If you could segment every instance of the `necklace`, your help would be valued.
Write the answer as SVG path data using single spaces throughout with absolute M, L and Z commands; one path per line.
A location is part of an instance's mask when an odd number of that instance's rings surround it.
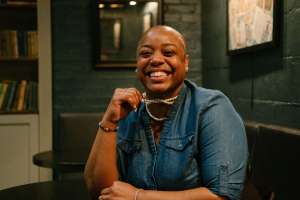
M 166 99 L 158 99 L 160 98 L 152 99 L 147 99 L 146 96 L 147 96 L 145 92 L 142 94 L 143 98 L 142 101 L 147 104 L 158 103 L 164 103 L 170 105 L 172 105 L 175 101 L 177 99 L 178 95 L 177 96 Z
M 166 117 L 159 118 L 154 116 L 150 111 L 148 107 L 149 104 L 158 103 L 163 103 L 169 105 L 175 104 L 174 103 L 176 99 L 177 99 L 178 95 L 177 96 L 166 99 L 157 99 L 159 98 L 153 99 L 146 99 L 146 93 L 141 94 L 143 95 L 143 99 L 142 100 L 145 104 L 146 110 L 148 114 L 150 117 L 151 118 L 156 121 L 163 121 L 168 118 Z
M 148 104 L 144 104 L 146 105 L 145 108 L 146 106 L 146 110 L 148 114 L 150 117 L 151 118 L 156 121 L 163 121 L 168 118 L 164 117 L 160 118 L 153 116 L 155 115 L 151 115 L 153 114 L 149 111 Z

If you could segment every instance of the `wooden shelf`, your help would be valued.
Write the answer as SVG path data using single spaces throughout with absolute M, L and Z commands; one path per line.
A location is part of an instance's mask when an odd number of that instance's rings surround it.
M 38 62 L 38 58 L 32 57 L 0 57 L 0 61 L 5 62 Z
M 24 58 L 26 57 L 20 58 L 2 58 L 4 57 L 0 58 L 0 80 L 27 80 L 38 81 L 38 59 L 36 58 Z
M 36 2 L 23 2 L 19 1 L 21 2 L 11 2 L 0 4 L 0 9 L 2 8 L 9 9 L 7 8 L 16 9 L 31 8 L 36 8 L 37 6 Z
M 2 114 L 9 115 L 20 114 L 24 115 L 29 114 L 38 114 L 38 112 L 26 111 L 0 111 L 0 115 L 4 115 Z
M 3 30 L 15 30 L 36 30 L 37 28 L 37 8 L 36 3 L 26 3 L 22 4 L 0 4 L 0 18 L 1 20 L 0 25 L 0 29 Z

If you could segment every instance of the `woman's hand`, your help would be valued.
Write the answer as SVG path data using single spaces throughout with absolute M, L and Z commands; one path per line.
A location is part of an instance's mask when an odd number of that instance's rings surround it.
M 115 90 L 109 105 L 102 119 L 103 122 L 108 123 L 117 124 L 119 120 L 120 120 L 126 117 L 130 111 L 137 109 L 142 99 L 142 94 L 135 88 L 117 88 Z
M 100 195 L 98 199 L 101 200 L 134 200 L 135 196 L 135 194 L 138 189 L 131 185 L 127 183 L 119 181 L 115 181 L 111 187 L 106 188 L 102 190 Z

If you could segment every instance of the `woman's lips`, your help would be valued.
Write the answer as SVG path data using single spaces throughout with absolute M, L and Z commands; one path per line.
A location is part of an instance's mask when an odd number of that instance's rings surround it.
M 163 71 L 156 71 L 154 72 L 150 72 L 147 74 L 147 78 L 148 76 L 150 80 L 154 83 L 161 83 L 167 80 L 169 76 L 172 73 L 170 73 Z
M 164 77 L 168 76 L 168 73 L 161 71 L 157 71 L 155 72 L 150 72 L 149 75 L 151 78 L 160 77 Z

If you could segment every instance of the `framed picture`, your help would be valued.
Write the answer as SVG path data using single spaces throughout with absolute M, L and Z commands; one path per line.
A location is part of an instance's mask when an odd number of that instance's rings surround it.
M 137 0 L 133 3 L 129 4 L 129 1 L 124 1 L 116 0 L 118 1 L 106 0 L 95 0 L 93 4 L 93 17 L 92 21 L 94 25 L 92 31 L 94 41 L 93 43 L 95 68 L 136 68 L 136 49 L 138 42 L 144 31 L 157 24 L 163 24 L 162 7 L 162 0 Z
M 228 0 L 227 10 L 228 18 L 228 53 L 233 54 L 250 51 L 260 48 L 270 46 L 274 44 L 276 36 L 275 27 L 276 23 L 276 8 L 276 0 Z

